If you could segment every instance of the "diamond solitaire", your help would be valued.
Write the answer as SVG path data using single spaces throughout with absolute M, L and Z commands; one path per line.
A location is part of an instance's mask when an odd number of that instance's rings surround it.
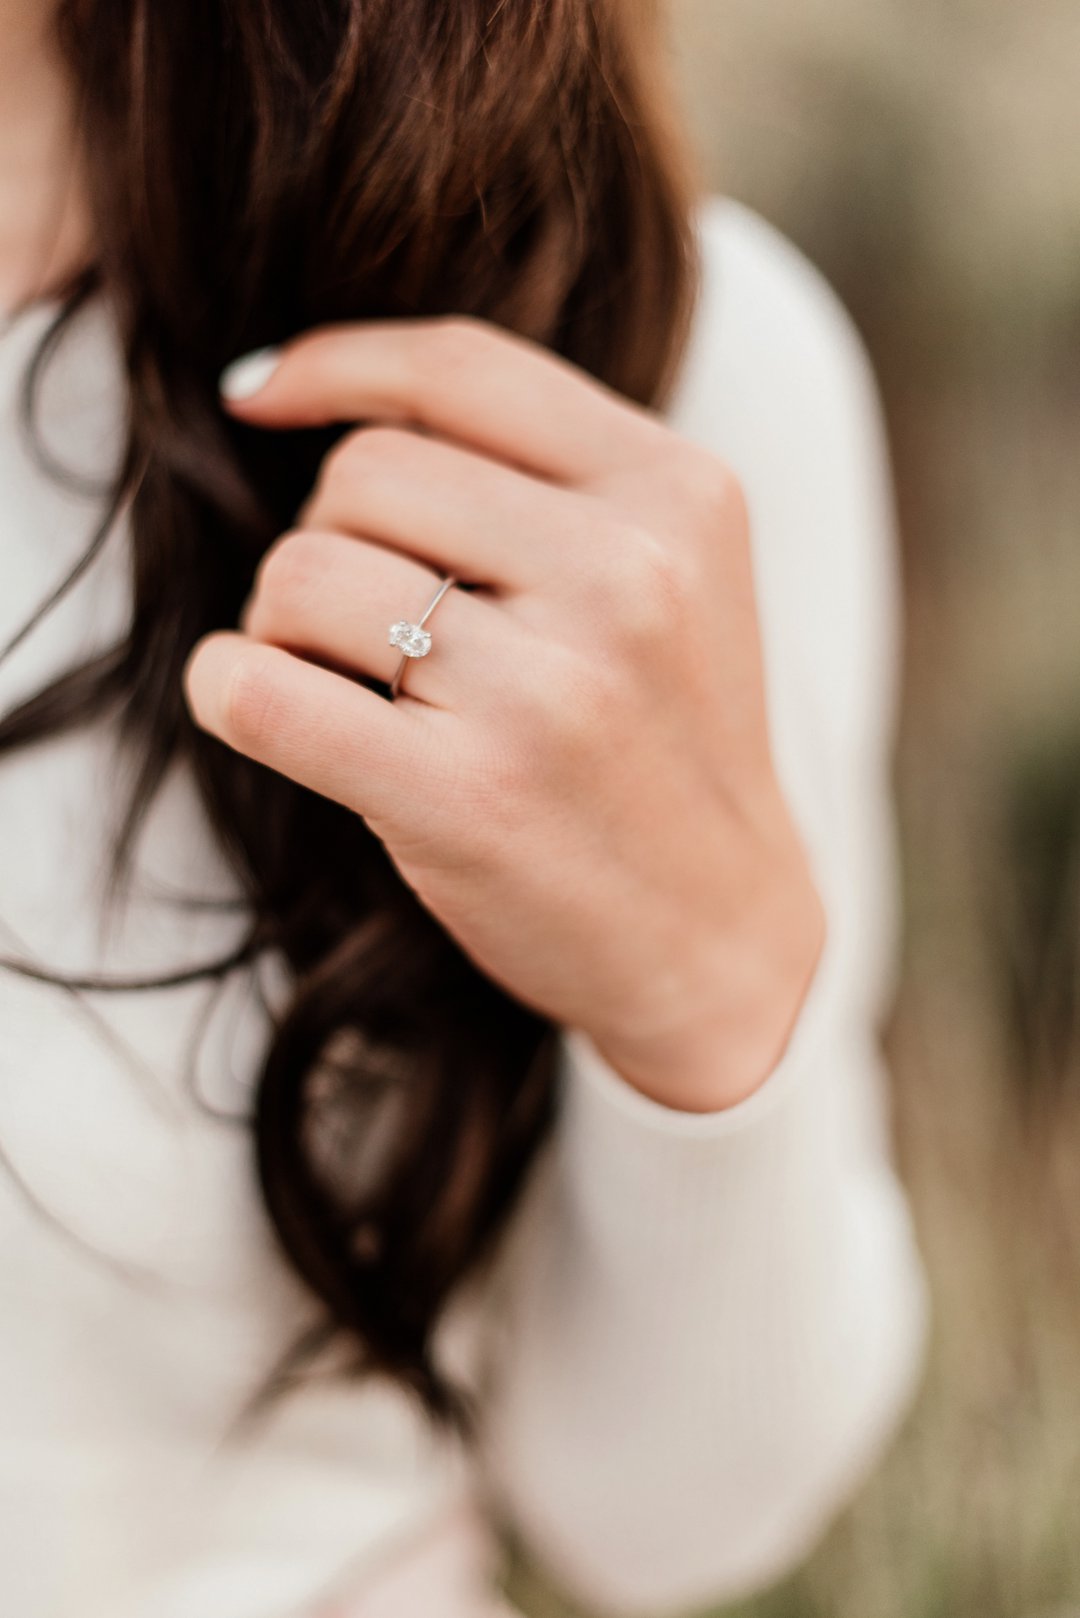
M 451 574 L 441 581 L 436 592 L 417 622 L 402 620 L 396 622 L 389 628 L 389 643 L 401 652 L 398 667 L 390 682 L 389 694 L 391 701 L 396 697 L 400 688 L 403 674 L 409 660 L 426 657 L 432 648 L 432 636 L 423 626 L 439 602 L 456 581 Z
M 428 655 L 432 644 L 432 635 L 419 625 L 402 620 L 392 625 L 389 631 L 389 643 L 401 651 L 405 657 L 420 658 Z

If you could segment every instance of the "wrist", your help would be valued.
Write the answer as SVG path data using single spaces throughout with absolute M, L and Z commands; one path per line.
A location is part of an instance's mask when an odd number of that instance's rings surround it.
M 649 1030 L 620 1028 L 590 1033 L 599 1054 L 625 1081 L 651 1099 L 679 1111 L 705 1113 L 725 1110 L 749 1098 L 768 1078 L 782 1058 L 800 1016 L 824 950 L 826 934 L 824 906 L 808 873 L 779 887 L 772 899 L 757 910 L 753 923 L 709 951 L 708 963 L 699 965 L 694 975 L 705 985 L 693 996 L 695 1009 Z

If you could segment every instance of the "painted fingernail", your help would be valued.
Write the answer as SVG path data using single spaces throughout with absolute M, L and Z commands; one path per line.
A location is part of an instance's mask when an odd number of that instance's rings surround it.
M 280 364 L 281 352 L 277 347 L 264 347 L 237 358 L 224 369 L 219 380 L 220 391 L 223 398 L 237 402 L 251 398 L 263 388 Z

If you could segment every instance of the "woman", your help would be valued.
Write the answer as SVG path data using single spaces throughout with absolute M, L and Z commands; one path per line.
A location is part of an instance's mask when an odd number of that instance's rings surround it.
M 804 1553 L 871 1463 L 904 1404 L 918 1358 L 923 1296 L 907 1215 L 887 1153 L 874 1025 L 886 979 L 890 894 L 887 770 L 895 632 L 888 486 L 872 384 L 845 318 L 795 252 L 735 205 L 693 199 L 661 102 L 652 22 L 629 0 L 231 0 L 179 7 L 110 0 L 2 0 L 4 286 L 0 722 L 5 1323 L 2 1571 L 7 1608 L 25 1618 L 275 1618 L 316 1612 L 474 1614 L 490 1609 L 487 1528 L 500 1524 L 572 1595 L 611 1612 L 646 1613 L 735 1596 L 778 1576 Z

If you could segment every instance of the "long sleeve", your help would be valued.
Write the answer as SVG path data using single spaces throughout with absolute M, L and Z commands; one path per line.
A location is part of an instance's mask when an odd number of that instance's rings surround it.
M 564 1034 L 560 1117 L 499 1262 L 497 1344 L 487 1394 L 482 1465 L 492 1509 L 506 1519 L 557 1583 L 599 1612 L 653 1615 L 740 1596 L 781 1576 L 802 1558 L 878 1457 L 909 1399 L 919 1367 L 926 1315 L 924 1285 L 907 1207 L 893 1167 L 877 1024 L 891 987 L 896 925 L 894 833 L 888 792 L 899 635 L 891 493 L 874 383 L 848 321 L 817 276 L 769 227 L 731 203 L 703 208 L 704 288 L 695 332 L 672 424 L 725 456 L 741 476 L 750 501 L 774 754 L 782 785 L 805 840 L 828 913 L 829 941 L 785 1055 L 760 1090 L 735 1109 L 710 1115 L 676 1113 L 642 1096 L 606 1066 L 581 1032 Z

